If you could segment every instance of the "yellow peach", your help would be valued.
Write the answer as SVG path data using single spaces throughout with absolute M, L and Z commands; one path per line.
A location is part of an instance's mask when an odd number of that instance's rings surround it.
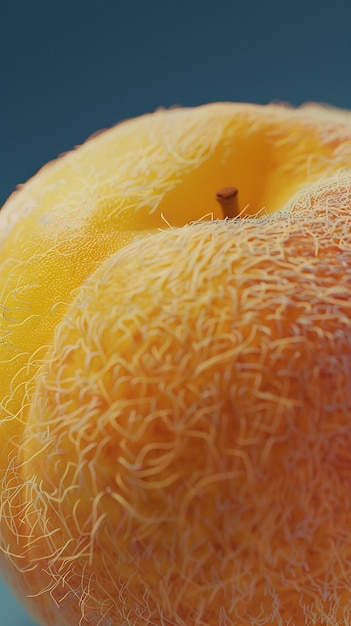
M 0 564 L 5 577 L 42 626 L 114 626 L 349 625 L 351 618 L 351 295 L 351 114 L 313 105 L 295 109 L 278 105 L 263 106 L 226 103 L 159 112 L 117 125 L 46 167 L 10 198 L 0 213 L 0 290 L 2 306 L 0 358 L 0 410 L 2 435 L 0 513 Z

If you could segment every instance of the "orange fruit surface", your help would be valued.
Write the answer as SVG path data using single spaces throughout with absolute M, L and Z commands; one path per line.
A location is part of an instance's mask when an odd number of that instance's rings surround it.
M 2 572 L 37 621 L 44 626 L 259 626 L 350 625 L 351 614 L 351 113 L 310 105 L 299 108 L 222 103 L 191 109 L 164 110 L 119 124 L 48 165 L 11 197 L 0 212 L 0 423 L 3 451 L 0 455 L 0 564 Z M 238 188 L 239 217 L 225 220 L 215 198 L 218 190 L 232 186 Z

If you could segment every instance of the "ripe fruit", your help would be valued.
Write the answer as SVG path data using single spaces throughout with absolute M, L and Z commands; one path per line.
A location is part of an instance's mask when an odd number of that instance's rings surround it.
M 350 525 L 351 427 L 351 217 L 351 119 L 347 113 L 312 106 L 295 110 L 279 106 L 221 104 L 161 112 L 115 126 L 42 170 L 7 202 L 1 213 L 0 290 L 3 305 L 0 385 L 2 441 L 6 442 L 0 465 L 2 484 L 0 518 L 3 572 L 41 625 L 189 626 L 349 624 L 351 617 Z M 235 198 L 232 187 L 238 188 L 238 218 L 224 220 L 215 196 Z

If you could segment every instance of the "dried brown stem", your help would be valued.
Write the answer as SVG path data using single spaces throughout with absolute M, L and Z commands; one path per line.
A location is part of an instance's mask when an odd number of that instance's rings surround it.
M 233 187 L 227 187 L 220 190 L 216 193 L 216 199 L 219 203 L 221 207 L 223 214 L 224 218 L 233 218 L 239 215 L 238 194 L 238 190 Z

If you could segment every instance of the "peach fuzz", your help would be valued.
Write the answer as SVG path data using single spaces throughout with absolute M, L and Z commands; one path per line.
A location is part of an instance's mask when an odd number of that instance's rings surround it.
M 284 106 L 219 103 L 192 109 L 164 110 L 119 124 L 48 165 L 10 197 L 0 213 L 0 290 L 2 307 L 0 357 L 0 402 L 2 435 L 0 517 L 2 572 L 39 624 L 46 626 L 114 626 L 349 625 L 351 618 L 351 498 L 349 486 L 351 471 L 351 215 L 351 114 L 311 104 L 297 109 Z M 236 198 L 229 210 L 226 199 Z

